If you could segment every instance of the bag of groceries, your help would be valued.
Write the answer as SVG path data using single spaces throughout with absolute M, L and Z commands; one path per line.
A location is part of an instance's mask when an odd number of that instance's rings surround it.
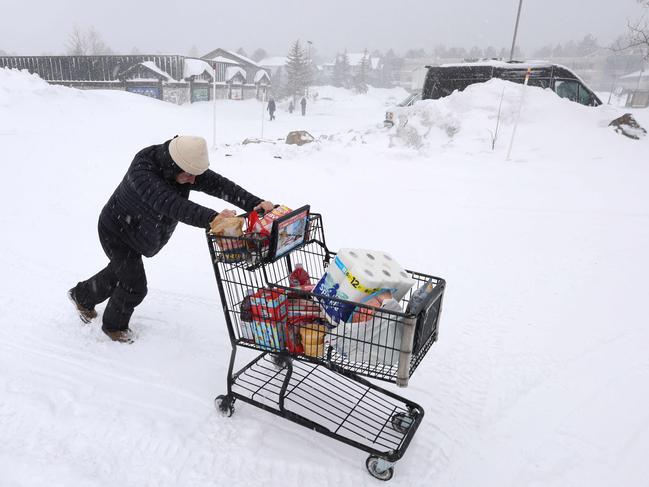
M 211 223 L 210 228 L 210 232 L 216 236 L 216 242 L 220 250 L 223 261 L 231 263 L 239 262 L 245 260 L 247 252 L 245 241 L 241 238 L 244 234 L 243 229 L 244 219 L 240 217 L 226 217 L 220 218 L 217 216 Z

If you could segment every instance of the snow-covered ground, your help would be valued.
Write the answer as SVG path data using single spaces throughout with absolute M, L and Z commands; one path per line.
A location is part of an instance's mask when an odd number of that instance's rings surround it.
M 406 267 L 446 278 L 448 284 L 439 339 L 404 390 L 393 389 L 425 407 L 426 416 L 403 459 L 397 463 L 392 485 L 481 486 L 637 486 L 649 484 L 649 314 L 647 307 L 649 264 L 649 139 L 634 141 L 614 133 L 606 124 L 625 110 L 614 106 L 583 107 L 536 88 L 528 89 L 510 161 L 505 159 L 522 87 L 495 80 L 442 100 L 418 103 L 404 128 L 382 129 L 384 110 L 405 96 L 402 90 L 372 90 L 363 96 L 332 88 L 318 88 L 318 101 L 307 106 L 307 116 L 290 115 L 280 103 L 276 122 L 264 122 L 263 139 L 283 139 L 289 130 L 306 129 L 321 140 L 299 148 L 278 143 L 240 145 L 243 138 L 261 138 L 262 105 L 255 101 L 218 103 L 217 149 L 211 151 L 212 167 L 260 196 L 295 207 L 307 203 L 322 214 L 329 246 L 386 249 Z M 81 325 L 64 292 L 106 264 L 96 234 L 97 215 L 139 148 L 182 134 L 198 134 L 212 140 L 212 104 L 202 103 L 180 107 L 124 92 L 81 91 L 51 86 L 26 74 L 0 70 L 0 145 L 3 180 L 0 205 L 0 486 L 234 486 L 377 485 L 364 469 L 366 454 L 242 403 L 232 418 L 218 416 L 212 398 L 224 392 L 230 346 L 204 237 L 199 229 L 180 225 L 167 248 L 146 263 L 150 293 L 130 322 L 139 337 L 131 347 L 108 341 L 96 324 Z M 492 152 L 491 141 L 503 87 L 505 91 L 498 139 Z M 193 198 L 220 211 L 226 204 L 197 194 Z M 633 112 L 640 124 L 649 127 L 648 110 Z

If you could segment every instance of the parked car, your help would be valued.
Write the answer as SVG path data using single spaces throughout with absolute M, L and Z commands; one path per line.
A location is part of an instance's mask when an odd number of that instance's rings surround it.
M 411 106 L 417 101 L 421 100 L 421 92 L 416 92 L 411 94 L 399 103 L 394 107 L 390 108 L 385 114 L 384 127 L 392 127 L 394 124 L 398 113 L 400 109 Z
M 566 98 L 584 105 L 597 106 L 602 104 L 601 100 L 586 85 L 581 79 L 566 67 L 542 61 L 520 62 L 508 62 L 492 60 L 467 63 L 447 64 L 436 66 L 427 66 L 428 70 L 425 78 L 422 95 L 422 99 L 438 99 L 449 95 L 456 90 L 462 91 L 469 85 L 488 81 L 493 78 L 498 78 L 518 83 L 523 83 L 529 67 L 530 73 L 528 85 L 551 89 L 561 97 Z

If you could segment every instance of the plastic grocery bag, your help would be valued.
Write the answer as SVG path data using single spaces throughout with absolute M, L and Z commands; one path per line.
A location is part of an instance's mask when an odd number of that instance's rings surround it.
M 398 364 L 402 337 L 403 325 L 400 317 L 385 313 L 378 312 L 374 314 L 368 314 L 369 319 L 365 321 L 340 324 L 331 332 L 332 337 L 330 344 L 336 352 L 351 362 L 361 362 L 376 365 L 380 364 L 393 366 Z M 390 311 L 402 312 L 402 309 L 396 300 L 390 298 L 383 301 L 381 308 Z
M 210 232 L 218 237 L 227 237 L 225 238 L 216 238 L 217 245 L 221 248 L 223 260 L 226 262 L 234 263 L 245 259 L 246 251 L 246 245 L 244 240 L 240 238 L 243 234 L 243 229 L 244 219 L 239 217 L 229 217 L 221 218 L 217 217 L 211 223 Z

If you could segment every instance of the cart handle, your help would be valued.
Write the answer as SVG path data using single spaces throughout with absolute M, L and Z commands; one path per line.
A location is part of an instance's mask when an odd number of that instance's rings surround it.
M 237 216 L 238 217 L 242 218 L 246 218 L 253 212 L 251 211 L 256 211 L 259 217 L 263 216 L 266 212 L 263 208 L 257 208 L 259 209 L 249 211 Z M 272 208 L 276 208 L 280 206 L 281 205 L 277 204 Z

